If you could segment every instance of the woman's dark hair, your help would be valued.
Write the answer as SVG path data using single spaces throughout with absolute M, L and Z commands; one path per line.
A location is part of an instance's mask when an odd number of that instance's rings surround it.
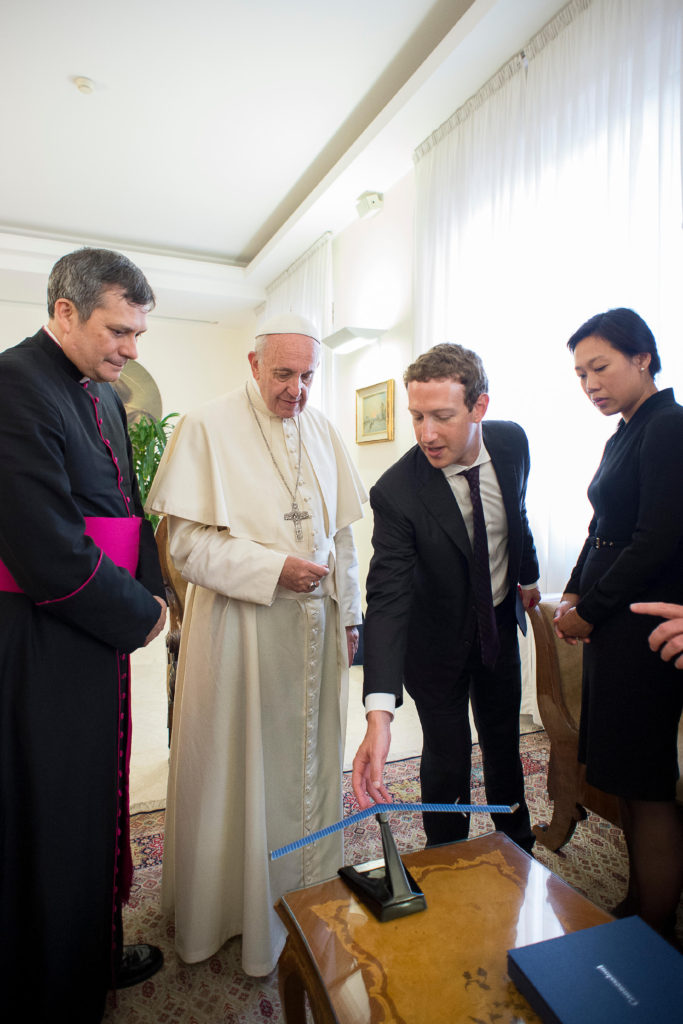
M 654 335 L 644 320 L 632 309 L 620 307 L 591 317 L 572 335 L 567 343 L 568 348 L 572 353 L 581 341 L 590 336 L 600 337 L 626 356 L 633 356 L 643 353 L 651 354 L 651 360 L 648 369 L 653 378 L 661 369 L 661 363 L 658 353 Z

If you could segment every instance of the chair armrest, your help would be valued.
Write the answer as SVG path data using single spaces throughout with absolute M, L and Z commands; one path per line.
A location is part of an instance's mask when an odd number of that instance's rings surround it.
M 544 727 L 550 738 L 578 736 L 581 701 L 582 645 L 572 646 L 557 638 L 553 628 L 553 615 L 559 601 L 555 600 L 544 600 L 529 612 L 536 648 L 536 676 L 538 705 Z

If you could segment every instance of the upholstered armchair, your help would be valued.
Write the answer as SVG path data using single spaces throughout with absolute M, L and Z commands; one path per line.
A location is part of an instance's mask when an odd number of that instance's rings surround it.
M 559 597 L 544 599 L 530 614 L 536 648 L 537 700 L 541 719 L 550 741 L 550 751 L 547 784 L 550 798 L 554 803 L 551 823 L 534 826 L 533 830 L 539 842 L 552 850 L 557 850 L 571 839 L 578 821 L 585 819 L 587 808 L 620 827 L 619 805 L 617 798 L 591 786 L 585 781 L 585 768 L 577 762 L 578 732 L 581 701 L 582 645 L 571 646 L 556 638 L 552 624 L 553 615 L 559 601 Z M 679 765 L 683 765 L 683 719 L 679 728 Z M 677 800 L 683 804 L 683 781 L 678 779 Z M 683 671 L 680 682 L 683 687 Z

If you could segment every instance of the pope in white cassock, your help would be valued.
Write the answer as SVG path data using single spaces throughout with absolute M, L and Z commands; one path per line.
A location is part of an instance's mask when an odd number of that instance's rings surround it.
M 337 821 L 341 815 L 341 778 L 347 699 L 348 666 L 357 647 L 361 608 L 356 555 L 350 524 L 361 518 L 366 493 L 338 432 L 319 411 L 305 405 L 321 348 L 313 324 L 297 315 L 285 314 L 267 321 L 249 357 L 253 380 L 182 419 L 174 430 L 148 499 L 148 510 L 168 516 L 171 556 L 190 584 L 183 621 L 175 699 L 166 821 L 162 895 L 164 909 L 175 912 L 177 954 L 188 963 L 212 956 L 230 937 L 242 934 L 242 965 L 247 974 L 261 976 L 273 971 L 286 935 L 273 907 L 281 893 L 332 876 L 344 861 L 341 832 L 270 863 L 269 851 Z

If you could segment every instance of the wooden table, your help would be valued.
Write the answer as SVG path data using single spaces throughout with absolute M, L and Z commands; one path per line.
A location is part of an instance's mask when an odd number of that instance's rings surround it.
M 308 995 L 316 1024 L 452 1024 L 459 1022 L 487 1024 L 515 1024 L 540 1020 L 507 977 L 506 950 L 603 923 L 613 919 L 498 832 L 480 837 L 403 856 L 403 860 L 427 898 L 427 911 L 380 924 L 339 878 L 283 895 L 276 908 L 288 930 L 288 939 L 279 963 L 280 994 L 287 1024 L 305 1024 L 304 990 Z

